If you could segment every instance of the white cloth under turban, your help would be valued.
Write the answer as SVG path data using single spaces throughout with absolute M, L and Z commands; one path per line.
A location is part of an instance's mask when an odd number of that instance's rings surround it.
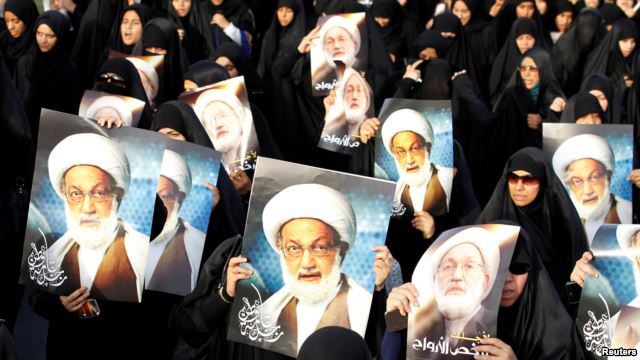
M 434 135 L 432 127 L 428 120 L 420 113 L 411 109 L 400 109 L 390 114 L 382 126 L 381 133 L 384 145 L 388 152 L 391 153 L 391 143 L 393 138 L 397 133 L 405 131 L 410 131 L 419 135 L 424 139 L 425 143 L 429 143 L 433 145 L 434 141 Z
M 325 38 L 329 30 L 335 27 L 339 27 L 343 29 L 349 33 L 355 45 L 354 51 L 356 55 L 359 52 L 361 44 L 361 35 L 359 30 L 355 22 L 342 16 L 336 15 L 333 16 L 324 23 L 320 31 L 321 46 L 324 48 Z
M 599 136 L 591 134 L 582 134 L 570 138 L 566 140 L 558 147 L 553 156 L 552 163 L 555 172 L 561 180 L 566 181 L 566 171 L 567 167 L 577 160 L 584 159 L 593 159 L 602 163 L 608 171 L 613 172 L 615 162 L 613 152 L 610 146 L 606 140 Z
M 199 95 L 194 105 L 194 110 L 201 122 L 205 122 L 204 115 L 206 107 L 211 103 L 215 101 L 223 102 L 233 110 L 241 124 L 245 117 L 244 108 L 238 97 L 228 91 L 217 89 L 211 89 L 205 91 Z
M 65 197 L 61 191 L 61 187 L 65 173 L 72 167 L 80 165 L 86 165 L 98 167 L 110 175 L 114 180 L 117 187 L 122 189 L 126 193 L 129 187 L 131 174 L 129 162 L 127 156 L 121 149 L 118 143 L 104 136 L 91 133 L 83 133 L 69 136 L 57 144 L 50 153 L 48 161 L 49 177 L 53 187 L 60 197 Z
M 339 235 L 341 241 L 352 245 L 356 237 L 356 217 L 353 209 L 347 198 L 341 193 L 329 187 L 318 184 L 301 184 L 288 187 L 276 194 L 265 206 L 262 217 L 264 233 L 269 243 L 275 251 L 279 252 L 276 243 L 279 231 L 289 221 L 301 218 L 310 218 L 319 220 L 332 227 Z
M 484 270 L 489 276 L 489 281 L 483 293 L 483 299 L 487 297 L 491 290 L 496 278 L 500 263 L 500 251 L 497 242 L 492 238 L 488 230 L 480 227 L 471 227 L 458 232 L 441 244 L 439 248 L 435 250 L 430 260 L 430 265 L 428 269 L 429 273 L 427 277 L 429 281 L 433 280 L 442 259 L 448 251 L 457 246 L 463 244 L 473 244 L 480 252 L 484 262 Z
M 147 78 L 153 90 L 152 94 L 147 94 L 149 98 L 148 100 L 151 101 L 155 98 L 158 92 L 159 86 L 159 77 L 157 72 L 153 65 L 145 61 L 138 58 L 132 57 L 125 58 L 132 63 L 136 69 L 144 74 Z
M 181 155 L 171 150 L 165 149 L 164 155 L 161 166 L 160 175 L 168 178 L 174 182 L 178 187 L 179 191 L 184 193 L 186 197 L 190 192 L 192 185 L 192 178 L 190 169 L 187 163 Z
M 132 113 L 131 109 L 124 100 L 118 97 L 114 96 L 102 96 L 94 101 L 89 107 L 86 112 L 83 116 L 88 118 L 95 119 L 95 116 L 98 111 L 104 108 L 111 108 L 115 110 L 118 114 L 120 119 L 125 126 L 131 126 L 132 122 Z

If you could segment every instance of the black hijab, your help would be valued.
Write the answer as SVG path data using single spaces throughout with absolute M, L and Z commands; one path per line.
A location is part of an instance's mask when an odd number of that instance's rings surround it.
M 449 62 L 443 59 L 436 59 L 429 62 L 423 69 L 421 79 L 422 77 L 421 99 L 428 100 L 448 100 L 452 98 L 452 89 L 451 78 L 453 71 Z
M 311 334 L 304 342 L 299 351 L 297 358 L 299 360 L 321 360 L 325 359 L 340 360 L 371 360 L 373 359 L 365 341 L 359 334 L 352 330 L 343 327 L 333 326 L 329 326 L 320 329 Z
M 210 148 L 214 148 L 204 128 L 194 112 L 191 106 L 181 101 L 175 100 L 171 100 L 161 105 L 155 113 L 153 123 L 151 127 L 151 131 L 157 131 L 163 128 L 170 128 L 178 132 L 184 136 L 186 141 Z
M 35 46 L 34 35 L 35 22 L 38 15 L 38 11 L 34 1 L 22 0 L 7 0 L 4 6 L 3 12 L 11 12 L 24 23 L 25 29 L 22 35 L 18 38 L 13 38 L 7 28 L 0 35 L 0 51 L 2 51 L 5 57 L 5 61 L 8 67 L 9 72 L 12 74 L 16 64 L 21 57 L 25 55 L 32 46 Z M 7 27 L 3 22 L 2 26 Z
M 524 2 L 532 2 L 534 11 L 532 18 L 538 29 L 538 30 L 543 37 L 543 42 L 537 43 L 537 46 L 551 48 L 552 42 L 547 30 L 544 25 L 543 19 L 536 6 L 534 0 L 506 0 L 496 18 L 496 45 L 499 50 L 502 47 L 508 38 L 508 31 L 512 26 L 513 22 L 517 19 L 516 10 L 517 6 Z
M 147 6 L 141 3 L 131 5 L 124 9 L 117 23 L 117 35 L 115 41 L 110 48 L 116 51 L 127 55 L 131 55 L 136 44 L 128 45 L 124 44 L 121 34 L 121 30 L 120 30 L 125 13 L 129 11 L 133 11 L 137 14 L 140 19 L 143 29 L 145 25 L 152 17 L 151 9 Z M 141 39 L 137 42 L 139 43 Z
M 525 228 L 521 228 L 512 258 L 510 268 L 528 267 L 528 277 L 522 293 L 515 303 L 509 307 L 500 307 L 498 314 L 498 330 L 497 337 L 511 346 L 517 358 L 522 359 L 566 359 L 569 351 L 570 335 L 572 320 L 563 306 L 560 298 L 534 244 L 535 240 Z M 517 225 L 510 222 L 504 222 L 511 225 Z
M 189 80 L 195 83 L 199 88 L 207 85 L 216 83 L 230 78 L 226 68 L 210 60 L 206 59 L 207 60 L 201 60 L 189 66 L 183 77 L 184 80 Z
M 393 0 L 375 0 L 369 10 L 370 16 L 377 17 L 388 18 L 389 22 L 385 27 L 381 27 L 377 22 L 373 22 L 384 43 L 386 51 L 395 55 L 396 59 L 394 63 L 397 68 L 404 68 L 404 59 L 409 56 L 418 33 L 414 24 L 406 18 L 401 7 L 397 1 Z
M 604 3 L 599 9 L 602 17 L 606 25 L 613 25 L 617 20 L 622 19 L 626 17 L 624 11 L 614 3 Z
M 622 100 L 620 94 L 616 91 L 613 80 L 601 74 L 596 73 L 585 78 L 581 87 L 581 91 L 599 90 L 604 94 L 608 102 L 608 106 L 606 112 L 606 117 L 609 123 L 616 124 L 624 123 L 625 119 L 622 115 L 623 109 Z
M 420 52 L 427 48 L 432 48 L 436 51 L 438 58 L 446 58 L 447 48 L 447 44 L 446 40 L 442 36 L 439 31 L 433 30 L 424 30 L 418 37 L 415 42 L 414 47 L 413 56 L 418 59 Z
M 93 90 L 101 91 L 119 95 L 132 97 L 145 102 L 144 108 L 138 126 L 139 128 L 148 129 L 151 125 L 153 118 L 152 112 L 144 89 L 142 85 L 138 71 L 131 62 L 123 58 L 113 58 L 106 61 L 99 70 Z M 107 73 L 112 73 L 117 75 L 124 80 L 120 87 L 115 85 L 114 81 L 105 77 Z
M 145 25 L 142 40 L 142 48 L 145 55 L 154 55 L 143 49 L 150 47 L 156 47 L 166 50 L 166 55 L 164 55 L 164 66 L 163 79 L 158 94 L 154 100 L 155 104 L 160 104 L 166 101 L 176 99 L 183 89 L 183 84 L 181 75 L 186 69 L 187 65 L 186 58 L 180 46 L 180 42 L 176 27 L 172 22 L 165 18 L 154 18 Z
M 210 23 L 211 19 L 206 10 L 202 1 L 191 1 L 191 9 L 184 17 L 180 17 L 173 6 L 172 0 L 168 0 L 169 15 L 168 16 L 173 22 L 178 29 L 184 30 L 184 36 L 181 41 L 181 45 L 185 52 L 190 62 L 195 62 L 199 60 L 208 58 L 211 54 L 213 50 L 213 40 Z
M 540 255 L 542 262 L 549 273 L 557 291 L 566 306 L 568 305 L 564 288 L 575 263 L 588 248 L 588 244 L 585 233 L 577 213 L 561 181 L 555 174 L 544 153 L 538 148 L 527 147 L 514 153 L 507 161 L 492 196 L 478 219 L 476 223 L 487 223 L 499 219 L 515 221 L 523 227 L 531 236 L 533 245 Z M 515 170 L 524 170 L 530 173 L 540 181 L 540 189 L 536 198 L 533 203 L 523 207 L 519 207 L 514 204 L 510 196 L 508 184 L 508 175 Z
M 600 117 L 603 124 L 609 122 L 596 97 L 588 92 L 583 91 L 576 94 L 568 100 L 564 110 L 560 121 L 563 123 L 576 123 L 577 120 L 582 117 L 592 113 L 597 113 Z
M 237 69 L 239 76 L 244 76 L 246 86 L 250 102 L 257 104 L 262 109 L 266 108 L 263 99 L 266 94 L 266 88 L 263 80 L 258 74 L 256 70 L 244 54 L 241 47 L 231 41 L 223 44 L 216 49 L 213 54 L 212 59 L 214 61 L 221 57 L 225 57 L 229 59 Z
M 224 17 L 242 31 L 246 31 L 254 35 L 254 22 L 253 17 L 247 4 L 242 0 L 223 0 L 222 4 L 218 5 L 213 4 L 212 0 L 205 0 L 206 10 L 210 19 L 217 13 L 224 15 Z M 231 41 L 220 27 L 213 25 L 213 30 L 212 35 L 214 47 L 216 48 L 222 44 Z

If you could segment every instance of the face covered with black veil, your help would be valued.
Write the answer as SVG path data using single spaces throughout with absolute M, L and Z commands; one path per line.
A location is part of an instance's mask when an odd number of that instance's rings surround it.
M 507 160 L 503 172 L 489 201 L 478 219 L 477 223 L 486 223 L 500 219 L 515 221 L 528 232 L 532 243 L 553 280 L 555 288 L 566 306 L 568 305 L 564 288 L 565 282 L 568 281 L 575 262 L 588 248 L 586 236 L 577 213 L 561 181 L 555 174 L 544 153 L 538 148 L 528 147 L 518 151 Z M 535 187 L 538 188 L 535 196 L 531 196 Z

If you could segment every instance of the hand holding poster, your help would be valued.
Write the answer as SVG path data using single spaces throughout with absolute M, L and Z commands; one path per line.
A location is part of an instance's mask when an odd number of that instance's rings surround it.
M 409 322 L 407 344 L 407 359 L 435 359 L 479 355 L 473 348 L 484 338 L 497 337 L 497 315 L 506 273 L 509 266 L 520 228 L 516 226 L 504 225 L 474 225 L 450 230 L 443 233 L 425 253 L 415 269 L 412 281 L 419 294 L 417 308 L 412 305 L 413 310 L 409 315 Z
M 140 302 L 142 294 L 150 231 L 161 159 L 165 144 L 164 137 L 154 133 L 134 128 L 105 129 L 84 118 L 43 109 L 41 117 L 36 163 L 30 204 L 29 223 L 38 228 L 29 230 L 25 239 L 21 283 L 65 296 L 83 286 L 89 289 L 92 297 L 118 301 Z
M 161 166 L 157 192 L 165 207 L 168 215 L 160 233 L 149 245 L 149 254 L 145 277 L 145 289 L 165 292 L 183 296 L 189 294 L 195 286 L 198 276 L 209 221 L 214 202 L 214 194 L 210 189 L 217 183 L 218 171 L 220 163 L 220 154 L 211 149 L 181 141 L 168 141 Z
M 375 253 L 371 247 L 384 244 L 391 206 L 393 183 L 260 157 L 256 168 L 242 255 L 248 259 L 253 272 L 251 279 L 238 283 L 232 308 L 228 339 L 264 348 L 290 356 L 295 356 L 305 339 L 317 329 L 328 326 L 340 326 L 349 328 L 364 336 L 372 298 L 372 291 L 376 277 L 373 268 Z
M 145 103 L 137 99 L 129 97 L 90 90 L 86 90 L 81 101 L 78 115 L 92 119 L 97 121 L 99 125 L 108 127 L 115 126 L 126 126 L 137 127 Z

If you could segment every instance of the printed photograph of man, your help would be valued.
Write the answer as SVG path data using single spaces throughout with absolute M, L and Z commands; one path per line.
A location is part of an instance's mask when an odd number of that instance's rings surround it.
M 92 102 L 84 114 L 79 115 L 96 120 L 100 126 L 104 126 L 108 124 L 112 124 L 117 127 L 124 126 L 132 126 L 133 116 L 131 109 L 123 99 L 115 96 L 102 96 Z
M 486 331 L 489 311 L 483 306 L 483 302 L 491 292 L 499 269 L 500 261 L 500 251 L 497 240 L 492 239 L 489 231 L 480 227 L 470 227 L 455 234 L 441 244 L 433 253 L 428 262 L 415 272 L 413 281 L 420 294 L 431 294 L 435 301 L 435 307 L 427 306 L 420 308 L 414 316 L 415 327 L 411 327 L 410 339 L 424 339 L 437 343 L 442 336 L 453 348 L 458 342 L 457 337 L 474 338 L 478 336 L 482 337 Z
M 410 109 L 401 109 L 392 113 L 382 125 L 381 134 L 385 149 L 394 159 L 399 175 L 394 200 L 394 205 L 401 205 L 410 209 L 414 212 L 425 211 L 434 216 L 445 214 L 448 210 L 454 173 L 452 168 L 447 168 L 431 162 L 431 152 L 435 139 L 433 129 L 427 118 L 417 111 Z
M 138 71 L 142 84 L 148 99 L 151 104 L 158 93 L 160 85 L 159 76 L 155 67 L 151 64 L 141 59 L 134 57 L 126 57 L 127 60 L 134 64 L 134 65 Z
M 558 147 L 553 156 L 552 162 L 555 173 L 565 185 L 568 192 L 584 225 L 590 244 L 592 241 L 598 228 L 603 224 L 632 224 L 632 209 L 631 202 L 622 198 L 611 192 L 611 181 L 615 168 L 615 160 L 613 152 L 607 140 L 599 136 L 591 134 L 581 134 L 567 139 Z
M 205 240 L 205 234 L 191 225 L 179 215 L 180 209 L 191 192 L 192 184 L 192 175 L 188 164 L 180 154 L 167 149 L 163 158 L 157 192 L 167 210 L 167 219 L 161 232 L 149 245 L 149 252 L 145 278 L 145 288 L 184 296 L 192 291 L 196 283 Z
M 323 24 L 320 30 L 320 39 L 322 46 L 324 58 L 327 63 L 334 69 L 337 67 L 336 62 L 342 62 L 347 68 L 353 66 L 356 60 L 356 56 L 360 50 L 361 40 L 361 35 L 356 23 L 342 16 L 333 16 Z
M 306 338 L 317 329 L 328 326 L 340 326 L 352 329 L 364 337 L 372 295 L 341 271 L 345 257 L 356 241 L 356 216 L 348 199 L 341 193 L 327 186 L 316 184 L 301 184 L 288 187 L 276 194 L 265 206 L 262 217 L 264 234 L 271 247 L 280 257 L 284 286 L 265 301 L 261 309 L 279 324 L 284 335 L 274 346 L 291 346 L 290 353 L 296 353 Z
M 98 134 L 83 133 L 69 136 L 58 143 L 51 152 L 48 159 L 49 179 L 58 196 L 63 200 L 66 214 L 67 232 L 49 247 L 47 254 L 54 267 L 63 270 L 68 279 L 56 291 L 67 295 L 81 287 L 89 288 L 93 297 L 119 301 L 140 302 L 142 293 L 149 238 L 135 230 L 118 216 L 118 210 L 129 189 L 131 177 L 131 170 L 128 158 L 117 142 Z
M 210 89 L 201 93 L 195 101 L 194 110 L 204 127 L 216 150 L 222 153 L 222 162 L 227 170 L 237 167 L 242 165 L 247 152 L 248 144 L 257 144 L 254 131 L 252 131 L 252 118 L 249 109 L 244 106 L 238 97 L 228 91 L 217 89 Z

